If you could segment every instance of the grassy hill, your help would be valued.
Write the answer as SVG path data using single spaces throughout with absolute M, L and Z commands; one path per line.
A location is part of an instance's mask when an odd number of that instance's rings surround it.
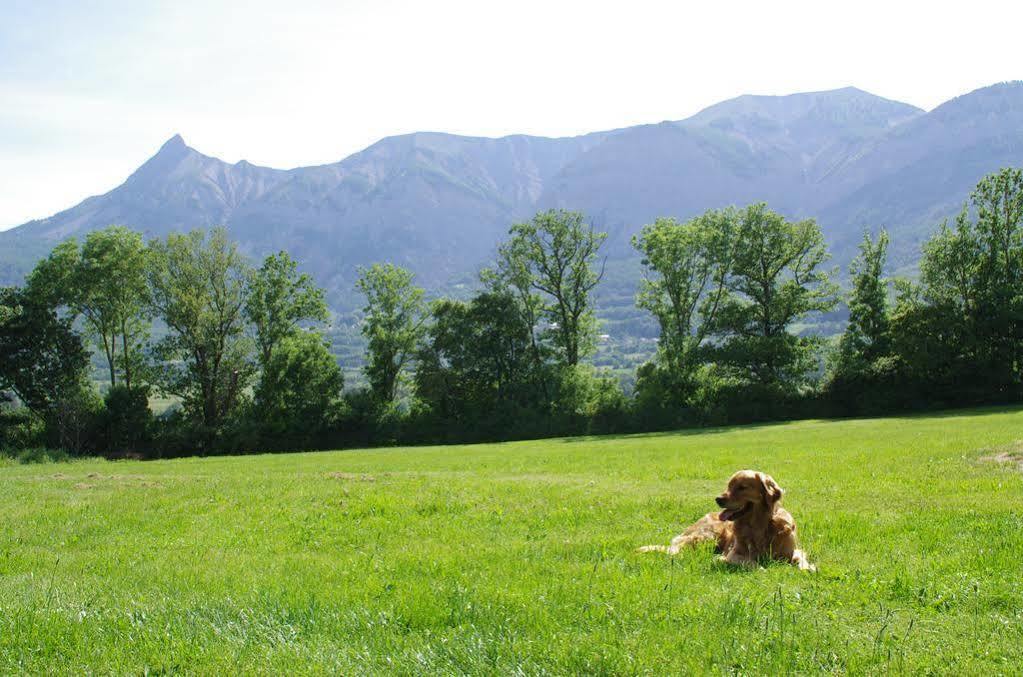
M 0 672 L 219 672 L 467 673 L 899 672 L 969 674 L 1014 672 L 1023 662 L 1023 475 L 1016 467 L 981 460 L 1023 437 L 1023 409 L 987 409 L 923 417 L 807 422 L 643 436 L 552 440 L 507 444 L 137 462 L 84 462 L 0 467 Z M 797 518 L 803 543 L 821 572 L 807 575 L 783 564 L 739 572 L 716 564 L 709 550 L 688 552 L 675 559 L 632 552 L 639 544 L 663 542 L 711 508 L 730 473 L 747 466 L 770 472 L 787 492 L 783 503 Z

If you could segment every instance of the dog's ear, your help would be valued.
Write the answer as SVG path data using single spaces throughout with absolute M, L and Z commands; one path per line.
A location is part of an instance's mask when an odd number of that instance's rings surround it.
M 771 476 L 764 473 L 758 473 L 765 502 L 769 505 L 773 505 L 779 501 L 783 495 L 783 491 L 781 488 Z

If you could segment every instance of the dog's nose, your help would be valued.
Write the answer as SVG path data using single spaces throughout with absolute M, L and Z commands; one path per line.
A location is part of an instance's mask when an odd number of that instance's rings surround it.
M 724 507 L 725 503 L 724 499 L 723 498 L 719 496 L 720 497 L 716 497 L 715 501 L 719 507 Z

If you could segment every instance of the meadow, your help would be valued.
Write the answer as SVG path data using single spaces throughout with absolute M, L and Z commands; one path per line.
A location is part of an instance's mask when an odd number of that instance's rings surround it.
M 1019 673 L 1023 664 L 1023 479 L 1018 464 L 985 461 L 1023 439 L 1023 408 L 867 420 L 811 421 L 676 433 L 490 444 L 168 460 L 0 465 L 0 673 L 119 673 L 323 672 L 412 674 L 433 673 L 876 673 L 882 671 L 944 674 Z M 709 511 L 731 472 L 748 467 L 770 472 L 786 491 L 783 504 L 794 514 L 817 575 L 779 564 L 741 571 L 717 563 L 708 548 L 674 557 L 633 552 L 638 544 L 665 543 L 685 525 Z

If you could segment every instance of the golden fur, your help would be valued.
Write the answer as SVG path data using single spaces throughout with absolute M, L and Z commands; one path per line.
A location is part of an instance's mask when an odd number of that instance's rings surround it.
M 664 552 L 674 556 L 684 547 L 707 541 L 714 541 L 721 560 L 734 565 L 753 565 L 764 556 L 796 565 L 802 570 L 816 571 L 816 567 L 809 563 L 805 554 L 798 546 L 795 522 L 790 514 L 778 505 L 784 493 L 779 485 L 767 474 L 750 470 L 736 472 L 730 479 L 726 491 L 715 499 L 722 510 L 717 513 L 709 513 L 672 540 L 669 546 L 654 545 L 639 547 L 640 552 Z

